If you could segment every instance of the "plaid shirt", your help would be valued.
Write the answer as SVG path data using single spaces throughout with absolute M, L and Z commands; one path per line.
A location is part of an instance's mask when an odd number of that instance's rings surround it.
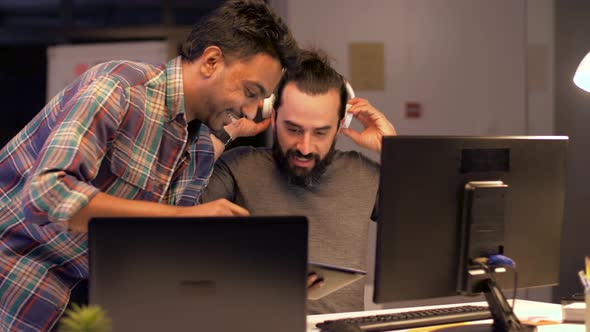
M 46 331 L 52 328 L 65 309 L 71 288 L 82 279 L 88 277 L 87 234 L 67 232 L 67 221 L 97 193 L 101 192 L 127 199 L 150 201 L 174 205 L 195 205 L 212 172 L 214 157 L 209 128 L 201 124 L 193 137 L 188 138 L 188 126 L 184 114 L 184 98 L 180 57 L 165 65 L 157 66 L 134 62 L 116 61 L 100 64 L 89 70 L 52 99 L 28 125 L 0 151 L 0 331 Z

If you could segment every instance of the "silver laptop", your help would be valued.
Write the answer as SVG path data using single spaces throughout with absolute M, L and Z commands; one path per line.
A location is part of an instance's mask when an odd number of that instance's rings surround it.
M 294 216 L 275 217 L 147 218 L 98 218 L 91 220 L 89 227 L 90 303 L 102 306 L 113 321 L 113 332 L 130 331 L 223 331 L 258 332 L 262 331 L 305 332 L 306 325 L 307 218 Z

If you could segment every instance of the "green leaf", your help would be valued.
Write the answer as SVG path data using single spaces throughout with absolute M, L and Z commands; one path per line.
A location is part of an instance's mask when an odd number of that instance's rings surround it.
M 79 306 L 76 304 L 72 304 L 71 308 L 65 311 L 63 316 L 60 320 L 59 331 L 62 332 L 111 332 L 112 328 L 111 321 L 104 310 L 99 306 L 95 305 L 85 306 Z

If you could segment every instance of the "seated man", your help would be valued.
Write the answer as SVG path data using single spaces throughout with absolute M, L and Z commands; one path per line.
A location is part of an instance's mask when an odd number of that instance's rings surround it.
M 240 147 L 225 152 L 217 162 L 212 176 L 203 196 L 204 201 L 225 198 L 247 209 L 254 215 L 306 215 L 309 219 L 309 259 L 317 262 L 362 269 L 366 269 L 367 233 L 378 187 L 380 165 L 355 151 L 342 152 L 335 149 L 336 137 L 339 131 L 348 136 L 360 146 L 380 152 L 382 135 L 395 135 L 394 128 L 384 115 L 363 99 L 355 98 L 347 101 L 353 107 L 349 110 L 365 127 L 361 133 L 351 129 L 340 128 L 345 112 L 347 95 L 343 79 L 329 64 L 325 58 L 314 52 L 304 50 L 299 67 L 285 73 L 278 84 L 272 119 L 274 143 L 272 149 L 266 148 Z M 363 281 L 358 281 L 318 300 L 308 302 L 309 314 L 363 310 Z M 226 131 L 234 129 L 230 124 Z

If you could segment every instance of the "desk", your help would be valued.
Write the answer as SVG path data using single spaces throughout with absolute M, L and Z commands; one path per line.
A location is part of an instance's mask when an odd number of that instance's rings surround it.
M 538 302 L 523 300 L 516 300 L 515 313 L 522 320 L 527 319 L 544 318 L 548 320 L 561 321 L 562 318 L 561 305 L 557 304 Z M 407 311 L 414 310 L 419 310 L 433 308 L 439 308 L 451 306 L 471 304 L 476 305 L 487 305 L 487 302 L 474 302 L 472 303 L 467 303 L 419 307 L 378 310 L 357 312 L 316 315 L 309 315 L 307 318 L 307 332 L 316 332 L 321 331 L 314 326 L 320 322 L 330 319 L 337 319 L 349 317 L 356 317 Z M 537 330 L 539 332 L 585 332 L 585 328 L 583 324 L 558 324 L 554 325 L 549 325 L 539 326 Z M 479 322 L 492 322 L 490 320 Z

